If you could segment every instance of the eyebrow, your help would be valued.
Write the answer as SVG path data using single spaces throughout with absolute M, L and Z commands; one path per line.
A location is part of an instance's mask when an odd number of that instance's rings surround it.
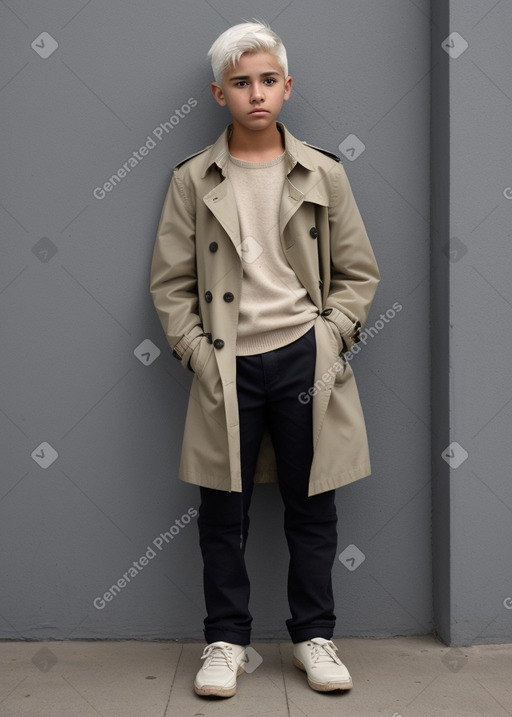
M 260 77 L 268 77 L 275 76 L 280 77 L 279 72 L 275 71 L 270 71 L 262 73 L 261 73 Z M 248 80 L 251 77 L 248 75 L 244 75 L 242 76 L 234 76 L 229 78 L 230 81 Z

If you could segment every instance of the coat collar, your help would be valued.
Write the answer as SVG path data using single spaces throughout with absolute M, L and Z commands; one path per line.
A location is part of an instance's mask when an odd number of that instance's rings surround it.
M 278 129 L 284 137 L 285 153 L 285 160 L 287 164 L 287 173 L 289 174 L 296 164 L 300 164 L 305 168 L 311 171 L 315 171 L 315 167 L 311 162 L 303 146 L 287 129 L 281 122 L 277 122 Z M 232 132 L 232 125 L 230 124 L 209 150 L 206 154 L 203 169 L 201 174 L 201 178 L 205 177 L 210 168 L 213 164 L 217 165 L 225 177 L 225 169 L 229 154 L 228 140 Z

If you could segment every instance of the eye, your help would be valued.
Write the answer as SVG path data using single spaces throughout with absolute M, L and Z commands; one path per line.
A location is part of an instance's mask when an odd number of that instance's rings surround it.
M 274 78 L 268 77 L 270 78 L 266 78 L 265 81 L 266 84 L 272 85 L 276 83 L 276 79 Z
M 235 83 L 235 87 L 242 87 L 247 86 L 247 82 L 245 81 L 238 81 Z

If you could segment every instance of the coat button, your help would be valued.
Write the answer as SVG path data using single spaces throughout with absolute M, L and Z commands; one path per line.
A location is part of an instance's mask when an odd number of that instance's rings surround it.
M 212 252 L 216 252 L 218 248 L 218 243 L 216 242 L 211 242 L 209 245 L 209 250 Z
M 309 235 L 310 233 L 311 238 L 316 239 L 317 239 L 318 235 L 318 231 L 316 227 L 312 227 L 310 230 Z
M 221 349 L 224 345 L 224 341 L 221 339 L 215 339 L 213 343 L 215 348 L 217 349 Z
M 224 293 L 223 298 L 226 302 L 231 302 L 234 300 L 234 296 L 233 293 L 229 292 L 225 292 L 227 293 Z
M 209 303 L 212 301 L 213 297 L 211 292 L 209 291 L 208 290 L 205 294 L 205 300 L 208 304 Z

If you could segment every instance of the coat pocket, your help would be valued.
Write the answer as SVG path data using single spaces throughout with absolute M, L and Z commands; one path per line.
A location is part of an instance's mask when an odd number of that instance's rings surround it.
M 344 346 L 340 333 L 336 325 L 331 321 L 327 318 L 322 317 L 324 321 L 328 326 L 333 336 L 336 343 L 337 351 L 337 355 L 339 356 L 342 354 Z
M 339 380 L 344 375 L 346 364 L 344 357 L 340 353 L 340 349 L 343 345 L 342 341 L 336 326 L 335 326 L 320 314 L 317 318 L 318 323 L 317 328 L 317 352 L 316 375 L 316 381 L 315 385 L 329 387 L 333 387 L 335 382 Z
M 206 336 L 203 336 L 196 345 L 190 357 L 190 367 L 199 380 L 203 374 L 204 370 L 213 350 L 213 344 L 208 341 Z

